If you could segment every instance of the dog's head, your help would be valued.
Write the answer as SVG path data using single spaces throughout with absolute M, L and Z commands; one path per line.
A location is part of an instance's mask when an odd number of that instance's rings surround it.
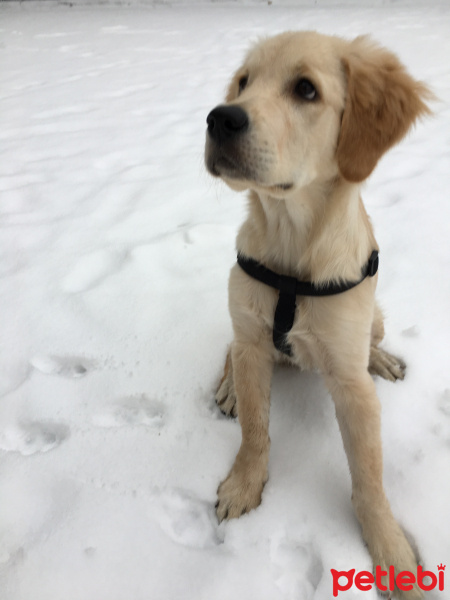
M 206 164 L 210 173 L 221 178 L 234 189 L 251 189 L 268 193 L 275 197 L 283 197 L 316 181 L 327 182 L 340 175 L 349 181 L 360 182 L 369 176 L 382 154 L 401 139 L 418 117 L 430 112 L 424 101 L 432 95 L 424 85 L 412 79 L 395 56 L 362 36 L 351 42 L 335 37 L 321 35 L 314 32 L 288 32 L 259 42 L 248 54 L 242 66 L 235 74 L 229 87 L 225 104 L 218 106 L 209 113 L 205 155 Z

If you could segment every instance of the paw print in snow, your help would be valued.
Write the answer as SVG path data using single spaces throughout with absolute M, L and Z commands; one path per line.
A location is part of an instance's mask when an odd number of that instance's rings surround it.
M 272 542 L 271 552 L 271 556 L 273 568 L 273 574 L 275 583 L 287 600 L 296 600 L 300 598 L 303 600 L 312 600 L 314 596 L 323 574 L 323 566 L 320 558 L 309 543 L 303 543 L 287 539 L 279 539 Z
M 157 400 L 152 400 L 143 394 L 141 395 L 124 398 L 104 408 L 104 410 L 93 417 L 94 424 L 104 428 L 141 425 L 146 427 L 159 429 L 164 423 L 165 406 Z
M 80 378 L 87 374 L 88 372 L 93 366 L 92 362 L 86 359 L 77 357 L 64 357 L 40 355 L 37 355 L 30 360 L 31 366 L 41 373 L 49 375 L 59 375 L 70 378 Z
M 49 422 L 29 421 L 31 422 L 22 422 L 15 426 L 11 426 L 0 432 L 0 449 L 9 452 L 18 452 L 25 456 L 31 455 L 37 453 L 45 453 L 59 446 L 69 435 L 70 431 L 68 427 L 62 424 Z
M 196 548 L 210 548 L 219 545 L 223 540 L 219 534 L 217 521 L 212 505 L 193 496 L 188 491 L 177 489 L 170 489 L 160 492 L 156 492 L 151 505 L 151 515 L 157 522 L 161 528 L 172 540 L 181 545 Z

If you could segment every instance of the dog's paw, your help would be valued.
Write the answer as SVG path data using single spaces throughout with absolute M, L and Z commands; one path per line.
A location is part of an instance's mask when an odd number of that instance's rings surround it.
M 237 406 L 232 373 L 227 373 L 224 377 L 218 390 L 215 397 L 216 402 L 221 412 L 227 416 L 237 417 Z
M 395 523 L 390 529 L 388 536 L 384 538 L 383 550 L 381 544 L 377 545 L 376 549 L 373 554 L 374 571 L 378 565 L 382 571 L 389 573 L 389 567 L 393 566 L 396 574 L 405 571 L 415 574 L 420 560 L 417 552 L 407 539 L 402 529 Z M 415 582 L 411 590 L 400 590 L 396 585 L 394 591 L 390 593 L 387 597 L 393 600 L 422 600 L 424 596 L 422 591 Z M 388 575 L 381 577 L 381 583 L 388 588 Z
M 384 591 L 378 591 L 378 596 L 384 600 L 423 600 L 425 596 L 423 592 L 416 583 L 412 584 L 412 590 L 400 590 L 396 585 L 393 591 L 389 590 L 389 582 L 388 577 L 380 577 L 380 583 L 387 589 Z M 403 571 L 407 571 L 414 574 L 417 572 L 417 565 L 411 570 L 409 569 L 395 568 L 395 573 L 397 574 Z M 388 567 L 382 567 L 382 571 L 387 571 Z
M 387 380 L 395 382 L 397 379 L 403 380 L 405 376 L 406 364 L 401 359 L 390 354 L 384 350 L 376 346 L 371 346 L 370 351 L 369 367 L 367 368 L 372 375 L 378 375 Z
M 268 453 L 263 453 L 258 456 L 244 455 L 241 450 L 236 458 L 235 463 L 228 476 L 220 485 L 217 492 L 218 496 L 218 500 L 216 504 L 216 512 L 219 522 L 225 519 L 237 518 L 255 508 L 261 503 L 262 492 L 267 479 L 267 463 Z
M 231 473 L 220 485 L 217 492 L 218 498 L 216 505 L 216 512 L 219 522 L 234 518 L 238 518 L 244 514 L 257 507 L 261 502 L 262 493 L 265 482 L 256 482 L 250 485 L 242 478 L 235 474 Z

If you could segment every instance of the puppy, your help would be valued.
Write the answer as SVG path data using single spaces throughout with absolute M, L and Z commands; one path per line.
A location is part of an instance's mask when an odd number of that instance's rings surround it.
M 256 43 L 232 79 L 224 104 L 217 106 L 207 117 L 205 160 L 208 171 L 237 191 L 249 190 L 249 213 L 237 236 L 238 262 L 231 270 L 229 284 L 229 305 L 234 334 L 216 401 L 224 413 L 238 417 L 242 430 L 242 443 L 231 470 L 218 489 L 217 513 L 219 520 L 235 518 L 258 506 L 268 476 L 270 387 L 273 364 L 280 360 L 321 371 L 332 396 L 351 472 L 353 505 L 375 567 L 416 572 L 417 558 L 392 513 L 383 487 L 379 405 L 371 373 L 393 381 L 404 378 L 404 363 L 378 346 L 384 335 L 383 318 L 375 300 L 378 247 L 360 195 L 361 183 L 371 174 L 382 154 L 402 139 L 416 120 L 430 112 L 425 102 L 433 96 L 423 84 L 412 79 L 396 56 L 362 36 L 350 41 L 313 32 L 288 32 Z M 400 597 L 410 600 L 423 597 L 416 585 L 410 592 L 398 592 Z

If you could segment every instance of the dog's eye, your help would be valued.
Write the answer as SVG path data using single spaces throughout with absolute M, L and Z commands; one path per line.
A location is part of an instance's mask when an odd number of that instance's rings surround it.
M 248 76 L 246 75 L 242 77 L 241 77 L 239 81 L 239 93 L 240 93 L 244 90 L 247 85 L 248 81 Z
M 311 101 L 316 99 L 318 95 L 317 91 L 313 84 L 306 78 L 301 78 L 297 83 L 294 90 L 295 95 L 300 98 L 306 100 Z

